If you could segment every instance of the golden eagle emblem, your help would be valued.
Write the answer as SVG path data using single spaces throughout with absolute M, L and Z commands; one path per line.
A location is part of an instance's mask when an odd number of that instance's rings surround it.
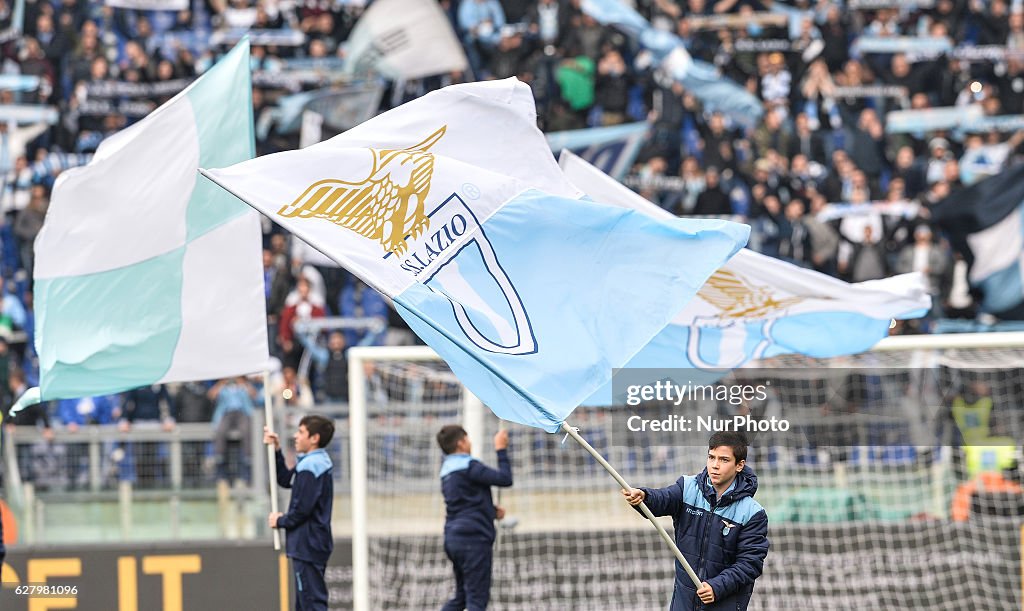
M 769 289 L 749 285 L 744 279 L 729 271 L 721 270 L 715 272 L 698 292 L 698 296 L 721 311 L 721 317 L 726 319 L 763 318 L 771 314 L 780 312 L 786 308 L 804 300 L 801 296 L 779 299 L 773 298 Z
M 407 250 L 406 237 L 416 238 L 429 228 L 429 218 L 425 211 L 425 201 L 429 193 L 434 165 L 434 155 L 428 150 L 445 135 L 447 126 L 443 126 L 421 142 L 405 149 L 369 149 L 373 155 L 373 164 L 369 176 L 362 181 L 352 182 L 335 179 L 325 179 L 312 184 L 292 203 L 281 208 L 277 214 L 283 217 L 320 218 L 354 231 L 367 238 L 378 241 L 388 252 L 401 255 Z

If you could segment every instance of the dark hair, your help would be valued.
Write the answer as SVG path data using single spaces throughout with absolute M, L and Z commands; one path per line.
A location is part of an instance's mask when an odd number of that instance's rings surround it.
M 437 441 L 444 454 L 451 454 L 455 453 L 457 444 L 468 435 L 464 428 L 459 425 L 445 425 L 437 434 Z
M 325 448 L 329 444 L 333 437 L 335 429 L 334 422 L 324 416 L 316 415 L 307 415 L 301 419 L 299 425 L 305 426 L 309 436 L 319 435 L 318 448 Z
M 709 450 L 719 447 L 726 446 L 731 448 L 737 463 L 745 460 L 747 456 L 747 440 L 743 435 L 737 432 L 727 431 L 721 431 L 713 434 L 709 440 Z

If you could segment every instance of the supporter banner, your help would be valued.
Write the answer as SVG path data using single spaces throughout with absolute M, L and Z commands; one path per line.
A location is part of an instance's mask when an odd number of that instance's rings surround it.
M 956 128 L 966 121 L 974 121 L 983 117 L 983 111 L 979 104 L 963 107 L 943 107 L 920 110 L 905 110 L 893 111 L 886 114 L 885 126 L 886 132 L 890 134 L 907 133 L 918 133 L 937 130 L 948 130 Z
M 907 7 L 930 8 L 934 6 L 935 0 L 848 0 L 847 7 L 851 9 L 869 10 L 885 8 L 902 8 Z
M 638 174 L 630 174 L 621 180 L 622 184 L 636 191 L 647 189 L 655 189 L 660 191 L 673 190 L 682 190 L 685 186 L 685 180 L 677 176 L 658 175 L 646 176 Z
M 958 129 L 970 133 L 986 133 L 991 131 L 1012 132 L 1024 129 L 1024 115 L 1011 115 L 985 116 L 979 104 L 966 107 L 942 107 L 923 110 L 904 110 L 888 112 L 886 116 L 886 132 L 890 134 L 907 133 L 921 133 L 931 131 Z
M 300 31 L 296 30 L 254 29 L 250 30 L 244 29 L 225 31 L 216 31 L 209 37 L 209 45 L 233 45 L 248 35 L 251 45 L 265 46 L 269 45 L 280 46 L 300 46 L 306 43 L 306 36 Z
M 321 85 L 326 84 L 328 80 L 323 74 L 317 73 L 302 73 L 304 74 L 285 72 L 255 71 L 252 75 L 253 86 L 262 88 L 273 89 L 282 89 L 296 92 L 301 90 L 303 86 L 312 84 Z
M 992 131 L 1007 132 L 1013 132 L 1024 129 L 1024 115 L 1002 115 L 998 116 L 988 116 L 972 118 L 963 122 L 960 127 L 967 132 L 988 132 Z
M 751 23 L 763 26 L 787 26 L 789 17 L 783 14 L 764 12 L 756 12 L 752 14 L 743 15 L 737 14 L 687 17 L 692 29 L 746 29 Z
M 880 97 L 903 98 L 907 97 L 907 91 L 906 87 L 893 85 L 863 85 L 861 86 L 838 86 L 834 88 L 834 93 L 835 97 L 852 98 L 863 98 Z
M 86 83 L 86 90 L 88 98 L 112 98 L 117 97 L 140 98 L 169 97 L 175 95 L 186 88 L 191 83 L 192 79 L 183 78 L 151 83 L 145 83 L 108 80 Z
M 38 88 L 40 80 L 38 76 L 34 76 L 17 74 L 4 74 L 0 76 L 0 90 L 15 91 L 33 91 Z M 2 39 L 2 33 L 0 33 L 0 45 L 4 42 Z
M 59 119 L 59 115 L 58 111 L 55 107 L 46 105 L 12 104 L 0 105 L 0 121 L 9 122 L 14 122 L 19 124 L 44 122 L 52 124 L 56 124 Z
M 468 61 L 446 14 L 434 0 L 377 0 L 369 7 L 356 24 L 346 44 L 347 71 L 355 74 L 376 73 L 392 79 L 412 79 L 454 71 L 467 71 Z
M 951 55 L 954 59 L 973 62 L 1003 61 L 1012 58 L 1020 58 L 1024 57 L 1024 49 L 1009 49 L 1005 46 L 991 45 L 984 45 L 980 46 L 962 46 L 955 48 Z
M 344 71 L 345 60 L 338 57 L 318 57 L 316 58 L 296 58 L 284 60 L 281 63 L 282 70 L 286 72 L 294 72 L 317 71 L 327 73 L 340 73 Z
M 180 11 L 189 9 L 189 0 L 105 0 L 105 4 L 110 7 L 140 10 L 151 10 Z
M 953 47 L 949 39 L 945 37 L 918 37 L 896 36 L 861 36 L 854 42 L 851 50 L 855 53 L 906 53 L 921 56 L 936 56 L 951 52 Z
M 876 202 L 855 204 L 849 203 L 831 203 L 825 206 L 821 212 L 815 216 L 819 221 L 826 222 L 847 217 L 864 216 L 878 214 L 890 216 L 899 216 L 907 218 L 913 218 L 917 216 L 920 209 L 920 204 L 909 201 L 901 201 L 899 202 Z
M 735 42 L 734 47 L 737 52 L 802 52 L 806 46 L 799 41 L 792 41 L 788 39 L 740 39 Z
M 649 126 L 645 121 L 631 124 L 551 133 L 545 135 L 553 152 L 557 154 L 564 149 L 569 150 L 611 176 L 619 179 L 630 169 L 646 137 Z
M 77 109 L 79 116 L 104 116 L 112 114 L 120 114 L 130 118 L 140 118 L 147 115 L 156 108 L 155 103 L 146 101 L 122 101 L 120 102 L 108 100 L 86 100 L 79 105 Z

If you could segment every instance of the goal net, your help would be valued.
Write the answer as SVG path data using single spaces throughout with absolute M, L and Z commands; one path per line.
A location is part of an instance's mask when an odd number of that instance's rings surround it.
M 790 428 L 753 431 L 748 462 L 759 478 L 757 498 L 769 515 L 771 548 L 750 609 L 1021 609 L 1024 503 L 1016 464 L 1024 431 L 1024 341 L 1021 348 L 905 349 L 832 359 L 778 358 L 725 376 L 715 384 L 764 384 L 769 392 L 736 405 L 722 397 L 606 408 L 578 407 L 569 421 L 634 486 L 661 487 L 704 469 L 708 432 L 657 434 L 631 428 L 682 414 L 722 422 L 742 416 L 756 422 L 787 419 Z M 354 508 L 353 534 L 356 609 L 438 609 L 454 592 L 451 566 L 443 551 L 444 504 L 438 475 L 442 456 L 433 437 L 443 424 L 462 423 L 470 433 L 475 454 L 488 465 L 496 462 L 491 438 L 502 423 L 471 398 L 448 368 L 425 347 L 353 350 L 353 413 L 352 448 L 365 444 L 366 489 L 358 485 L 360 466 L 353 461 L 352 495 L 365 501 L 365 514 Z M 490 609 L 666 609 L 673 584 L 673 557 L 650 524 L 624 502 L 612 478 L 570 438 L 510 424 L 510 454 L 515 485 L 494 494 L 507 513 L 495 546 Z M 365 412 L 365 430 L 355 422 Z

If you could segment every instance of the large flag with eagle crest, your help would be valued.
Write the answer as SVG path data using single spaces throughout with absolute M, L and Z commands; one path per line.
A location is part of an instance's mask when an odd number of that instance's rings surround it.
M 411 328 L 446 360 L 465 385 L 502 418 L 555 432 L 568 414 L 665 327 L 715 270 L 745 244 L 750 228 L 726 221 L 658 220 L 637 212 L 579 199 L 582 194 L 564 178 L 536 124 L 535 108 L 530 88 L 514 79 L 449 87 L 392 110 L 330 140 L 305 149 L 266 156 L 223 169 L 203 170 L 207 176 L 335 260 L 391 299 Z

